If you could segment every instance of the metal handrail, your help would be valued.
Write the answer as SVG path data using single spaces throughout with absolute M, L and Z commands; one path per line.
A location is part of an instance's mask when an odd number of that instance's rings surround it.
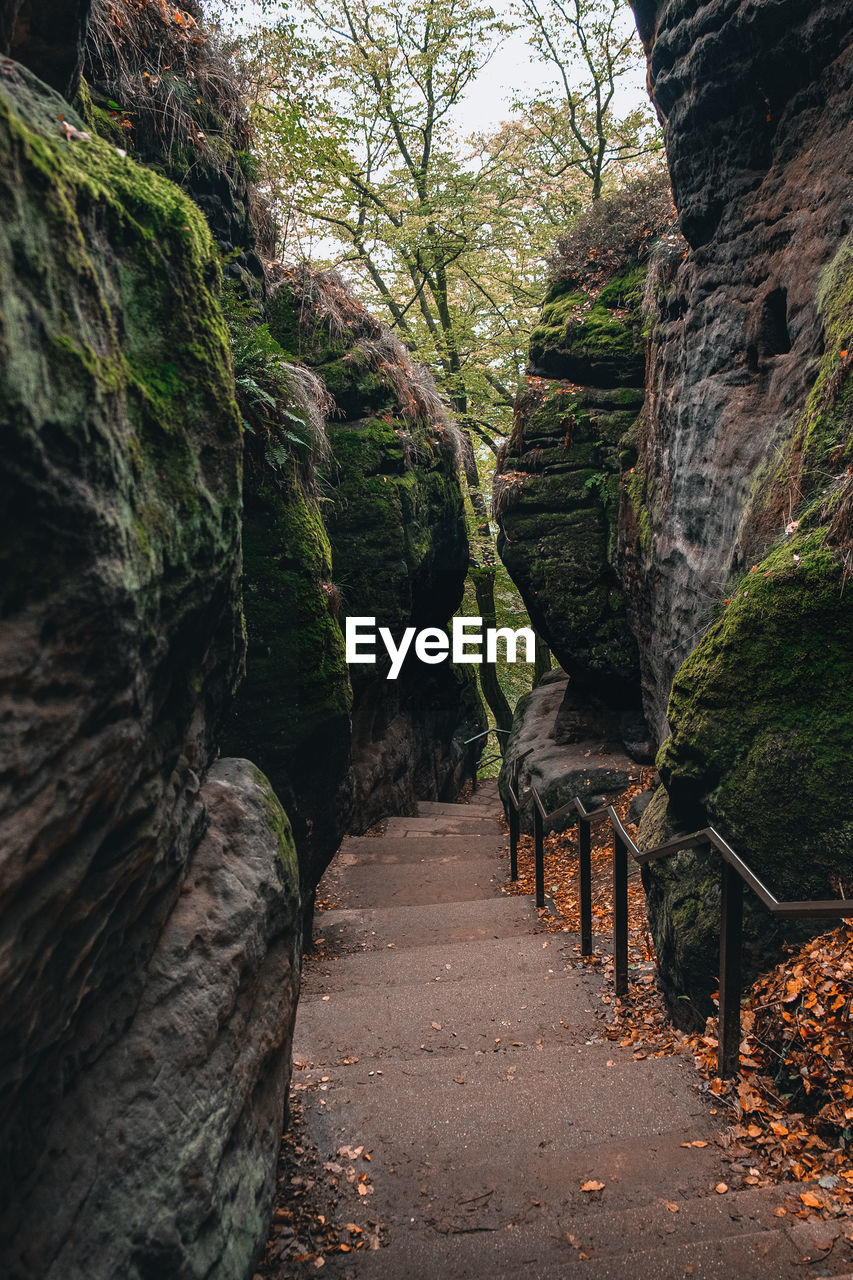
M 537 907 L 544 908 L 544 830 L 574 810 L 579 820 L 579 889 L 582 956 L 592 956 L 591 823 L 607 817 L 613 831 L 613 943 L 615 991 L 618 996 L 628 996 L 628 854 L 641 866 L 688 849 L 709 846 L 721 855 L 721 893 L 718 1063 L 720 1076 L 730 1076 L 738 1072 L 741 1020 L 743 928 L 743 888 L 746 883 L 774 916 L 781 918 L 853 918 L 853 900 L 779 900 L 712 826 L 672 839 L 649 850 L 639 850 L 613 807 L 606 805 L 588 811 L 579 796 L 548 813 L 535 786 L 530 786 L 533 802 L 534 845 Z M 519 757 L 514 761 L 507 788 L 510 799 L 510 868 L 513 881 L 518 879 L 517 848 L 520 823 L 518 789 Z

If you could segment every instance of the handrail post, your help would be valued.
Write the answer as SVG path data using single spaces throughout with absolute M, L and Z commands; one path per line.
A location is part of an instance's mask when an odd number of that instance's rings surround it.
M 509 813 L 510 855 L 510 876 L 512 881 L 518 881 L 518 842 L 520 822 L 520 815 L 514 804 L 511 801 Z
M 535 857 L 536 903 L 537 909 L 544 909 L 545 905 L 544 892 L 544 864 L 543 821 L 541 812 L 534 798 L 533 808 Z
M 723 859 L 721 879 L 720 968 L 719 981 L 718 1070 L 722 1078 L 734 1076 L 739 1068 L 739 1052 L 741 1033 L 743 882 L 736 869 Z
M 579 888 L 580 910 L 581 955 L 586 957 L 593 955 L 592 938 L 591 864 L 591 822 L 580 815 L 578 819 L 579 833 Z
M 628 894 L 627 849 L 620 835 L 614 828 L 613 871 L 613 938 L 615 991 L 617 996 L 626 996 L 628 992 Z

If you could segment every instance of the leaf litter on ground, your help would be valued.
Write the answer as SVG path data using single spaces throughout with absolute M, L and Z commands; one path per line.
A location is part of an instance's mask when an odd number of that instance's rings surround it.
M 283 1137 L 279 1156 L 276 1203 L 265 1253 L 253 1274 L 253 1280 L 281 1280 L 316 1274 L 330 1255 L 378 1249 L 387 1241 L 387 1229 L 370 1213 L 369 1198 L 373 1190 L 367 1173 L 358 1171 L 358 1165 L 371 1157 L 363 1145 L 343 1145 L 323 1161 L 316 1146 L 307 1138 L 304 1114 L 303 1094 L 294 1088 L 291 1093 L 289 1126 Z M 294 1063 L 297 1072 L 308 1069 L 308 1063 Z
M 853 921 L 831 929 L 797 949 L 754 983 L 743 999 L 739 1075 L 727 1082 L 717 1075 L 717 1018 L 710 1018 L 703 1034 L 687 1035 L 670 1024 L 657 979 L 654 947 L 639 870 L 629 877 L 629 998 L 615 996 L 610 941 L 612 934 L 612 837 L 608 823 L 592 828 L 591 862 L 595 956 L 581 958 L 579 944 L 574 945 L 576 963 L 601 971 L 604 981 L 601 996 L 607 1015 L 606 1038 L 632 1050 L 635 1059 L 690 1053 L 702 1080 L 697 1086 L 708 1097 L 712 1114 L 727 1114 L 731 1124 L 716 1139 L 731 1167 L 727 1177 L 748 1187 L 793 1183 L 791 1203 L 776 1214 L 828 1220 L 853 1217 Z M 544 837 L 546 890 L 558 913 L 539 912 L 547 932 L 580 934 L 577 828 Z M 519 879 L 502 886 L 505 893 L 530 896 L 536 893 L 533 838 L 523 834 L 518 845 Z M 633 798 L 650 785 L 655 771 L 646 769 L 637 783 L 621 794 L 614 807 L 624 823 Z M 682 1145 L 699 1148 L 708 1146 L 703 1139 Z M 853 1243 L 853 1228 L 844 1226 L 846 1240 Z M 722 1195 L 731 1185 L 721 1181 L 717 1188 Z

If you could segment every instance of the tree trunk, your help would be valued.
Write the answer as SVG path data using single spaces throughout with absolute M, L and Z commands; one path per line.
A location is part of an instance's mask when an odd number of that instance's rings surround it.
M 480 535 L 490 537 L 489 524 L 489 516 L 480 484 L 479 474 L 471 438 L 467 431 L 463 428 L 461 432 L 462 448 L 461 446 L 462 461 L 467 487 L 475 518 L 478 523 Z
M 512 712 L 499 681 L 496 664 L 486 662 L 485 657 L 479 668 L 480 683 L 483 695 L 493 715 L 497 730 L 507 731 L 498 734 L 501 754 L 504 754 L 507 734 L 512 724 Z M 484 628 L 496 627 L 495 584 L 496 567 L 492 565 L 484 565 L 471 570 L 471 575 L 474 583 L 479 614 L 482 618 Z

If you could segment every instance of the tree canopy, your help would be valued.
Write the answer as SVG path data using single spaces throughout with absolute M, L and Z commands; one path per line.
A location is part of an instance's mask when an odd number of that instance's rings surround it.
M 287 258 L 305 256 L 343 268 L 368 304 L 378 308 L 422 360 L 431 366 L 461 422 L 490 442 L 506 432 L 525 359 L 529 330 L 545 289 L 544 260 L 559 230 L 654 144 L 646 113 L 636 106 L 620 116 L 616 109 L 618 82 L 640 55 L 620 14 L 624 0 L 518 0 L 518 8 L 504 12 L 475 0 L 303 0 L 298 17 L 260 26 L 242 41 L 263 181 L 278 225 L 278 252 Z M 515 117 L 488 134 L 462 137 L 460 104 L 502 41 L 523 29 L 534 55 L 554 70 L 553 82 L 516 106 Z

